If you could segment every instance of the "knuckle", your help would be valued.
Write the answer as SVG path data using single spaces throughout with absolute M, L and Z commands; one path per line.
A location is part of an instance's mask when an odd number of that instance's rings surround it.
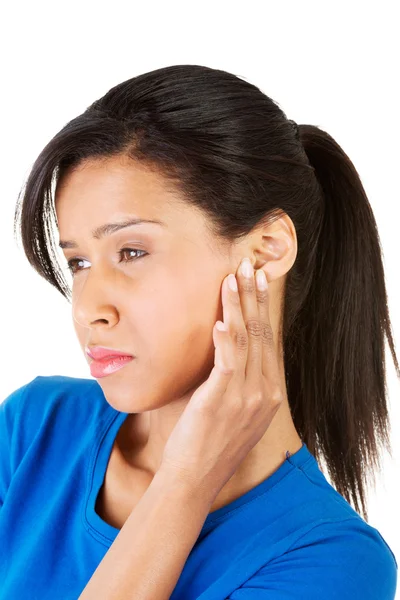
M 268 346 L 272 346 L 273 344 L 273 331 L 271 325 L 268 323 L 262 323 L 261 326 L 261 332 L 263 343 L 264 343 Z
M 248 346 L 248 340 L 247 331 L 237 330 L 234 336 L 235 345 L 240 349 L 238 350 L 247 350 Z
M 235 305 L 240 307 L 241 306 L 241 302 L 240 297 L 238 293 L 231 290 L 231 302 Z
M 257 416 L 262 410 L 265 405 L 265 398 L 264 394 L 260 391 L 256 391 L 246 396 L 245 403 L 246 408 L 253 416 Z
M 249 399 L 249 404 L 250 404 L 255 408 L 257 408 L 263 405 L 265 401 L 265 397 L 263 392 L 261 391 L 263 390 L 257 390 L 257 391 L 253 393 Z
M 280 406 L 283 401 L 283 396 L 282 391 L 280 387 L 277 387 L 269 394 L 270 402 L 274 405 Z
M 252 295 L 254 294 L 255 286 L 253 278 L 244 278 L 242 282 L 242 292 L 246 295 Z
M 235 368 L 232 366 L 224 365 L 222 365 L 218 367 L 221 374 L 229 376 L 233 375 L 234 371 L 235 373 Z
M 266 305 L 268 302 L 268 290 L 261 290 L 257 288 L 256 289 L 256 296 L 257 300 L 260 305 Z
M 262 334 L 263 326 L 260 320 L 258 319 L 249 319 L 246 324 L 246 328 L 249 334 L 254 337 L 259 338 Z

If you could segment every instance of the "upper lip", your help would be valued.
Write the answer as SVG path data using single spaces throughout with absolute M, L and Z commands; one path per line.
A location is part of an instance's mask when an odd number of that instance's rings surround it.
M 89 357 L 95 360 L 103 360 L 107 358 L 125 356 L 134 357 L 131 354 L 111 348 L 100 346 L 86 346 L 86 352 Z

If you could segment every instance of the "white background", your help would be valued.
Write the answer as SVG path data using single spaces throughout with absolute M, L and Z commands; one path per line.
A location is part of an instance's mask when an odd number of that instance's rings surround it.
M 383 248 L 389 306 L 395 342 L 400 343 L 399 218 L 399 63 L 398 22 L 395 18 L 395 2 L 247 2 L 152 2 L 147 6 L 138 2 L 11 2 L 1 10 L 2 34 L 0 39 L 2 84 L 1 99 L 1 196 L 0 213 L 1 273 L 0 294 L 2 324 L 0 402 L 15 389 L 39 375 L 63 375 L 92 378 L 74 333 L 70 305 L 31 268 L 13 237 L 13 218 L 17 196 L 37 155 L 58 130 L 114 85 L 141 73 L 172 64 L 199 64 L 229 71 L 255 84 L 279 103 L 288 116 L 298 122 L 315 124 L 328 131 L 341 145 L 356 166 L 375 214 Z M 383 469 L 377 476 L 376 490 L 370 487 L 368 499 L 369 523 L 380 531 L 396 555 L 400 559 L 400 520 L 398 511 L 400 495 L 400 420 L 399 385 L 387 346 L 387 377 L 392 433 L 393 458 L 383 453 Z

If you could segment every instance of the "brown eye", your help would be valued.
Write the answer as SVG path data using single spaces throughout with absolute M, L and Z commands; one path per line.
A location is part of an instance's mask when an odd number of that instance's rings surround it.
M 83 269 L 76 267 L 76 264 L 86 259 L 74 258 L 68 261 L 68 268 L 71 274 L 74 275 Z M 129 252 L 141 253 L 141 255 L 145 255 L 149 253 L 142 250 L 133 248 L 123 248 L 117 253 L 122 257 L 123 253 L 131 253 Z M 141 256 L 137 257 L 130 257 L 126 260 L 121 262 L 131 262 L 138 259 L 143 257 Z

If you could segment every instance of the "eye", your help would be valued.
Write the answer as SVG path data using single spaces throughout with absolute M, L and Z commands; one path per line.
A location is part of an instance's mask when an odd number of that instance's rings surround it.
M 73 258 L 68 261 L 68 268 L 73 277 L 77 272 L 82 270 L 81 268 L 77 268 L 76 264 L 85 260 L 78 258 Z M 121 257 L 125 253 L 131 252 L 140 253 L 143 255 L 149 254 L 142 250 L 137 249 L 133 248 L 122 248 L 118 253 Z M 138 259 L 144 256 L 138 256 L 140 257 L 131 258 L 121 262 L 131 262 Z

